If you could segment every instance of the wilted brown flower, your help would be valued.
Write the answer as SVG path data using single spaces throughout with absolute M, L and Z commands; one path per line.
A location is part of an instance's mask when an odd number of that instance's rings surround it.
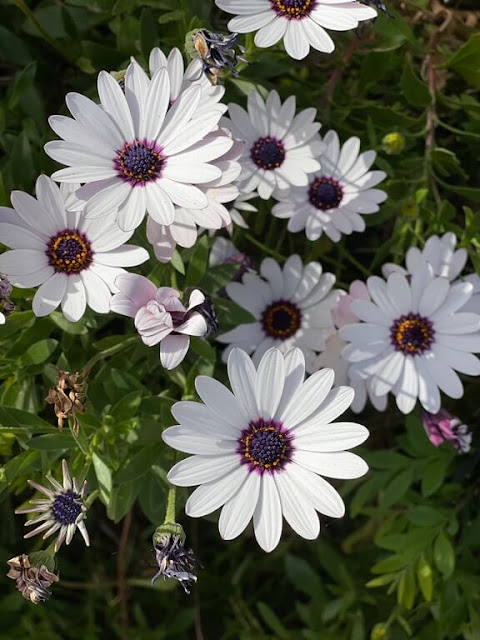
M 79 423 L 76 414 L 85 412 L 85 406 L 87 386 L 86 376 L 83 371 L 72 374 L 68 371 L 58 370 L 58 374 L 56 386 L 50 389 L 48 395 L 44 400 L 49 404 L 53 404 L 58 423 L 58 428 L 62 430 L 65 418 L 72 417 L 74 421 L 73 431 L 76 436 L 79 432 Z
M 17 588 L 25 599 L 29 600 L 35 604 L 49 599 L 51 594 L 48 589 L 53 583 L 59 581 L 59 576 L 48 570 L 44 564 L 37 566 L 32 565 L 28 555 L 23 554 L 9 560 L 7 563 L 10 569 L 6 576 L 16 581 Z
M 164 579 L 171 578 L 178 580 L 187 594 L 190 593 L 191 586 L 197 581 L 197 577 L 193 573 L 196 567 L 201 566 L 194 554 L 192 550 L 185 547 L 185 536 L 182 526 L 175 523 L 165 523 L 156 529 L 153 538 L 154 550 L 156 562 L 158 566 L 158 571 L 152 579 L 152 585 L 161 575 Z

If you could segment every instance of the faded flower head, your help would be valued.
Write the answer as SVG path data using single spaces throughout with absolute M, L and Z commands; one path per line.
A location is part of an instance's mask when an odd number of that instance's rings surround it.
M 471 444 L 472 436 L 467 425 L 463 424 L 457 417 L 451 415 L 444 409 L 440 409 L 439 413 L 433 414 L 424 411 L 422 417 L 422 423 L 432 444 L 437 447 L 446 442 L 450 444 L 461 453 L 465 453 L 469 452 Z
M 239 74 L 235 67 L 240 62 L 246 62 L 246 60 L 237 54 L 236 47 L 241 53 L 245 53 L 245 48 L 237 43 L 238 34 L 234 33 L 226 35 L 213 32 L 206 29 L 201 29 L 189 34 L 192 44 L 189 48 L 188 41 L 189 36 L 187 34 L 187 47 L 199 56 L 202 62 L 203 72 L 212 85 L 216 85 L 219 76 L 223 75 L 224 70 L 228 69 L 236 78 Z
M 10 313 L 14 311 L 15 306 L 9 299 L 12 290 L 12 286 L 7 278 L 0 276 L 0 308 L 4 307 L 3 308 L 3 312 L 0 311 L 0 325 L 5 324 L 6 318 Z
M 16 581 L 16 585 L 18 590 L 26 600 L 30 601 L 34 604 L 48 600 L 52 594 L 47 589 L 55 582 L 59 582 L 59 577 L 44 564 L 35 565 L 34 556 L 41 554 L 33 554 L 30 557 L 24 553 L 7 561 L 10 568 L 7 574 L 8 577 Z
M 24 526 L 39 525 L 23 537 L 30 538 L 42 532 L 44 540 L 54 533 L 58 532 L 55 544 L 55 553 L 59 550 L 64 541 L 69 545 L 77 528 L 79 529 L 87 547 L 90 543 L 84 521 L 87 508 L 85 501 L 87 489 L 87 484 L 85 480 L 80 488 L 75 478 L 71 477 L 68 467 L 67 462 L 62 460 L 63 486 L 51 476 L 46 476 L 52 486 L 53 490 L 29 480 L 29 484 L 47 497 L 47 499 L 36 499 L 31 501 L 32 506 L 18 509 L 14 513 L 21 514 L 39 512 L 38 516 L 26 522 Z
M 152 585 L 161 575 L 164 579 L 171 578 L 178 580 L 187 594 L 190 593 L 191 586 L 197 581 L 197 577 L 193 572 L 197 566 L 201 566 L 191 549 L 187 549 L 184 545 L 185 541 L 185 536 L 182 526 L 175 523 L 166 523 L 156 529 L 153 537 L 154 553 L 159 570 L 152 579 Z
M 58 423 L 58 429 L 63 429 L 65 419 L 72 417 L 74 422 L 73 431 L 76 436 L 79 432 L 79 423 L 76 413 L 85 413 L 85 407 L 87 384 L 86 377 L 84 372 L 76 372 L 75 374 L 59 369 L 57 379 L 56 386 L 50 389 L 45 400 L 48 404 L 53 404 Z
M 135 326 L 143 341 L 149 347 L 160 343 L 160 360 L 165 369 L 172 369 L 179 365 L 188 351 L 191 336 L 206 337 L 213 328 L 210 321 L 214 314 L 213 308 L 204 294 L 195 288 L 190 295 L 188 309 L 181 302 L 179 292 L 169 287 L 157 287 L 145 277 L 134 274 L 124 274 L 116 279 L 115 283 L 120 292 L 112 297 L 111 311 L 134 318 Z

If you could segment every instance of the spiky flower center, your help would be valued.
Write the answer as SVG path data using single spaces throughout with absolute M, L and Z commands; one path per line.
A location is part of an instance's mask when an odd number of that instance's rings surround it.
M 267 335 L 276 339 L 284 340 L 294 335 L 300 327 L 301 323 L 301 312 L 299 308 L 290 301 L 283 300 L 279 300 L 270 304 L 265 310 L 262 315 L 262 323 L 264 331 Z
M 125 181 L 129 183 L 133 186 L 143 186 L 148 182 L 153 181 L 160 177 L 163 169 L 165 165 L 166 159 L 162 154 L 162 150 L 154 142 L 150 142 L 146 140 L 141 141 L 136 139 L 132 142 L 126 143 L 122 149 L 118 151 L 114 163 L 115 168 L 119 176 Z
M 310 14 L 315 5 L 315 0 L 270 0 L 273 10 L 280 15 L 290 19 L 301 19 Z
M 52 504 L 51 511 L 54 520 L 62 525 L 70 525 L 75 523 L 82 510 L 82 501 L 81 497 L 78 493 L 71 491 L 65 491 L 57 496 Z
M 339 206 L 343 197 L 343 188 L 337 180 L 330 177 L 322 176 L 317 178 L 310 184 L 309 191 L 309 199 L 311 204 L 318 209 L 323 210 L 328 210 Z
M 265 170 L 272 170 L 281 166 L 285 158 L 285 151 L 283 143 L 275 138 L 269 136 L 260 138 L 253 144 L 250 154 L 252 160 L 256 166 Z
M 64 229 L 50 239 L 47 245 L 46 253 L 51 266 L 53 266 L 56 272 L 62 272 L 68 274 L 78 273 L 88 268 L 92 262 L 93 256 L 93 252 L 89 241 L 85 234 L 76 229 Z
M 273 420 L 265 420 L 260 418 L 255 421 L 250 421 L 248 429 L 243 431 L 238 441 L 237 451 L 240 455 L 242 464 L 248 464 L 251 471 L 255 470 L 261 473 L 267 471 L 271 472 L 281 470 L 291 460 L 293 448 L 292 441 L 292 435 L 283 426 L 280 422 Z
M 420 315 L 417 313 L 411 312 L 395 320 L 390 329 L 391 342 L 395 349 L 402 352 L 406 355 L 420 355 L 429 350 L 434 341 L 434 337 L 435 333 L 432 322 L 427 318 Z

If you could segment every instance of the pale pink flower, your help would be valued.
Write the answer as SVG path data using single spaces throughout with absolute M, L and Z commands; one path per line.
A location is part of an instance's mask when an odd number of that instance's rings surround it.
M 167 369 L 173 369 L 181 363 L 187 353 L 190 342 L 190 336 L 204 337 L 208 332 L 207 322 L 201 312 L 196 310 L 206 301 L 203 293 L 197 289 L 193 290 L 190 296 L 188 308 L 185 308 L 179 298 L 179 292 L 169 287 L 157 287 L 145 277 L 135 274 L 126 274 L 117 278 L 115 283 L 120 292 L 112 297 L 111 310 L 121 314 L 134 318 L 135 326 L 143 341 L 148 346 L 153 346 L 160 343 L 160 359 L 163 366 Z
M 358 317 L 351 311 L 351 303 L 355 300 L 370 300 L 370 298 L 367 287 L 362 281 L 357 280 L 352 282 L 349 289 L 349 293 L 341 297 L 337 306 L 332 309 L 332 316 L 336 326 L 339 329 L 345 325 L 353 323 L 358 321 Z

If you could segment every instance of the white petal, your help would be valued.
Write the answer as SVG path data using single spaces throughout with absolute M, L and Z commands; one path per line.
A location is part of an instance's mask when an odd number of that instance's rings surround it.
M 331 478 L 348 479 L 352 479 L 360 477 L 368 472 L 368 466 L 364 460 L 358 455 L 345 451 L 326 453 L 306 451 L 298 448 L 294 450 L 293 459 L 295 463 L 317 474 Z
M 341 422 L 324 425 L 313 426 L 300 432 L 296 431 L 294 443 L 298 449 L 303 449 L 307 451 L 320 452 L 341 452 L 355 447 L 364 442 L 369 437 L 369 432 L 363 425 L 348 422 L 342 423 Z
M 284 517 L 294 531 L 304 538 L 309 539 L 314 539 L 319 535 L 320 529 L 320 525 L 317 513 L 308 500 L 308 497 L 300 489 L 293 480 L 287 470 L 283 473 L 278 473 L 273 476 L 279 492 L 282 511 Z
M 245 480 L 249 472 L 246 466 L 242 465 L 237 467 L 228 474 L 217 480 L 203 484 L 194 491 L 189 498 L 185 506 L 185 511 L 188 516 L 193 517 L 201 517 L 211 513 L 223 505 L 238 491 Z
M 221 418 L 234 426 L 241 428 L 245 428 L 251 417 L 247 415 L 244 408 L 230 391 L 223 384 L 212 378 L 205 376 L 197 376 L 195 383 L 197 393 L 210 410 Z
M 62 310 L 66 318 L 72 322 L 77 322 L 82 317 L 85 312 L 86 306 L 86 291 L 80 275 L 75 274 L 67 277 L 67 288 L 64 296 L 62 300 Z
M 215 480 L 228 474 L 231 469 L 238 464 L 239 457 L 236 453 L 231 455 L 217 456 L 206 456 L 195 455 L 180 461 L 170 469 L 167 477 L 169 481 L 177 486 L 191 486 L 198 485 Z
M 242 349 L 237 348 L 232 350 L 229 356 L 227 366 L 230 383 L 233 393 L 244 408 L 246 415 L 253 417 L 260 415 L 257 405 L 255 395 L 255 387 L 256 371 L 251 359 Z
M 168 428 L 162 432 L 162 439 L 171 447 L 185 453 L 203 455 L 228 455 L 234 452 L 236 445 L 232 440 L 222 439 L 221 433 L 216 436 L 203 429 L 201 430 L 183 426 L 176 426 Z
M 264 551 L 269 552 L 273 551 L 279 542 L 282 530 L 282 512 L 280 500 L 278 492 L 273 476 L 269 473 L 264 473 L 261 478 L 261 484 L 259 497 L 253 516 L 254 530 L 257 541 L 260 546 Z
M 341 497 L 331 484 L 316 474 L 295 464 L 288 466 L 288 475 L 292 482 L 296 484 L 299 490 L 311 506 L 318 511 L 323 514 L 330 517 L 339 518 L 343 517 L 345 513 L 345 506 Z
M 38 317 L 42 317 L 48 315 L 58 307 L 64 296 L 67 288 L 68 278 L 64 273 L 56 273 L 41 285 L 35 294 L 32 304 L 33 313 Z
M 245 481 L 237 492 L 224 506 L 221 512 L 218 525 L 221 537 L 225 540 L 230 540 L 235 538 L 242 533 L 248 524 L 252 517 L 258 501 L 260 491 L 261 477 L 258 473 L 253 472 L 248 474 Z
M 304 421 L 312 415 L 324 401 L 332 387 L 334 380 L 334 371 L 331 369 L 324 369 L 314 373 L 301 386 L 280 418 L 290 429 Z
M 282 395 L 285 378 L 285 373 L 283 356 L 278 349 L 273 348 L 265 353 L 261 360 L 256 374 L 255 393 L 256 401 L 259 411 L 259 416 L 268 419 L 274 416 Z

